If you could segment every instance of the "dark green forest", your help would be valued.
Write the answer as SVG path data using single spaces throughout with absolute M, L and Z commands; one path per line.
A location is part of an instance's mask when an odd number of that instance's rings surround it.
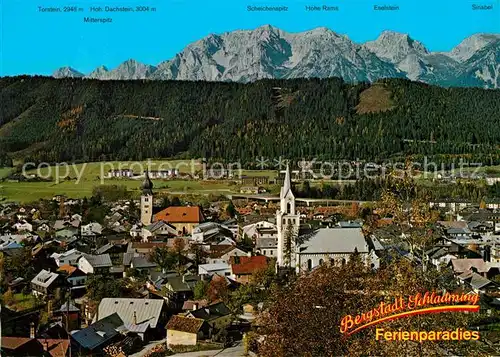
M 382 194 L 388 191 L 397 190 L 396 180 L 383 178 L 369 179 L 364 178 L 352 184 L 341 186 L 326 184 L 319 186 L 310 186 L 309 182 L 305 181 L 300 185 L 294 185 L 294 192 L 297 197 L 312 198 L 323 198 L 351 200 L 375 201 L 380 200 Z M 496 199 L 500 198 L 500 182 L 490 186 L 482 186 L 472 183 L 465 182 L 451 185 L 441 184 L 436 184 L 431 187 L 419 186 L 413 197 L 417 197 L 421 199 L 465 199 L 479 204 L 484 199 Z
M 462 157 L 471 161 L 493 164 L 500 164 L 500 90 L 486 90 L 475 88 L 444 88 L 398 79 L 388 79 L 375 84 L 383 87 L 388 98 L 374 98 L 387 104 L 380 111 L 370 112 L 371 101 L 363 102 L 363 94 L 371 85 L 367 83 L 348 84 L 339 79 L 261 80 L 251 84 L 170 81 L 103 81 L 83 79 L 20 76 L 0 78 L 1 101 L 0 132 L 0 153 L 14 159 L 37 162 L 124 160 L 139 160 L 149 158 L 206 158 L 210 160 L 239 161 L 250 167 L 257 157 L 271 158 L 339 160 L 344 159 L 378 161 L 412 155 L 417 158 L 427 155 L 437 162 L 452 162 Z M 284 93 L 278 104 L 273 96 L 273 87 L 281 87 Z

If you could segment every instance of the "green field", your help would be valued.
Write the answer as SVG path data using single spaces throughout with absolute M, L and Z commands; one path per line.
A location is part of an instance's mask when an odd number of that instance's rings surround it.
M 8 176 L 12 171 L 14 169 L 10 168 L 0 168 L 0 179 L 1 179 Z
M 77 198 L 90 197 L 94 187 L 100 185 L 100 181 L 82 180 L 79 184 L 74 181 L 67 181 L 59 183 L 49 182 L 4 182 L 0 183 L 0 198 L 9 201 L 14 201 L 23 203 L 35 201 L 41 199 L 49 199 L 56 195 L 64 195 L 70 198 Z M 155 193 L 188 194 L 213 194 L 229 192 L 231 187 L 227 181 L 197 181 L 177 180 L 163 181 L 153 180 Z M 124 185 L 131 191 L 136 192 L 139 196 L 141 180 L 111 179 L 105 180 L 105 184 Z
M 94 187 L 101 184 L 112 185 L 124 185 L 130 191 L 139 195 L 142 178 L 106 178 L 109 170 L 114 169 L 131 169 L 137 176 L 144 170 L 163 170 L 177 168 L 181 174 L 200 174 L 203 168 L 201 162 L 197 160 L 153 160 L 140 162 L 99 162 L 79 164 L 72 164 L 64 166 L 41 166 L 35 169 L 26 170 L 26 175 L 35 175 L 48 180 L 43 182 L 12 182 L 8 181 L 0 182 L 0 200 L 14 201 L 23 203 L 35 201 L 41 199 L 49 199 L 56 195 L 64 195 L 70 198 L 77 198 L 90 197 Z M 188 194 L 216 194 L 239 191 L 239 185 L 235 185 L 234 182 L 209 180 L 175 179 L 177 180 L 153 180 L 155 193 Z M 242 170 L 241 175 L 276 177 L 276 171 Z M 14 169 L 0 169 L 0 179 L 5 177 Z M 237 178 L 241 174 L 235 170 L 234 174 Z
M 177 168 L 181 174 L 194 174 L 202 169 L 202 163 L 198 160 L 147 160 L 143 161 L 131 161 L 95 162 L 79 164 L 72 164 L 56 166 L 48 166 L 41 165 L 36 168 L 27 168 L 26 174 L 35 174 L 44 178 L 50 178 L 55 181 L 58 178 L 63 179 L 67 177 L 74 179 L 80 178 L 81 181 L 94 181 L 107 176 L 109 170 L 116 170 L 131 169 L 137 175 L 141 174 L 145 170 L 153 171 Z
M 131 169 L 137 175 L 141 174 L 145 170 L 153 171 L 177 168 L 181 174 L 188 174 L 193 175 L 202 173 L 203 167 L 202 163 L 198 160 L 153 160 L 147 161 L 97 162 L 78 164 L 72 164 L 57 166 L 48 166 L 41 165 L 37 168 L 27 168 L 26 172 L 28 175 L 35 174 L 43 178 L 49 178 L 55 181 L 59 178 L 59 181 L 69 177 L 71 179 L 80 179 L 80 181 L 95 181 L 107 176 L 109 170 Z M 241 170 L 241 175 L 260 176 L 269 176 L 274 178 L 278 172 L 274 170 Z M 236 177 L 240 174 L 237 168 L 233 167 L 233 172 Z
M 491 166 L 471 167 L 464 167 L 463 170 L 464 172 L 471 173 L 482 174 L 486 174 L 494 176 L 499 176 L 500 174 L 500 165 L 495 165 L 497 166 Z M 459 174 L 460 170 L 458 167 L 455 171 Z
M 153 160 L 140 162 L 98 162 L 60 166 L 41 166 L 35 169 L 26 170 L 26 174 L 40 177 L 46 180 L 42 182 L 26 182 L 0 181 L 0 200 L 24 203 L 36 201 L 40 199 L 50 199 L 56 195 L 62 195 L 72 198 L 90 197 L 94 188 L 102 184 L 111 185 L 123 185 L 137 197 L 140 193 L 140 187 L 144 177 L 130 178 L 107 178 L 108 171 L 112 169 L 132 169 L 137 176 L 144 170 L 162 170 L 176 168 L 183 174 L 197 175 L 201 176 L 203 167 L 200 161 L 194 160 Z M 234 192 L 239 193 L 240 185 L 230 180 L 214 180 L 188 179 L 160 180 L 153 180 L 155 194 L 167 193 L 180 195 L 181 194 L 220 194 Z M 275 179 L 277 175 L 277 170 L 233 170 L 234 179 L 240 176 L 267 176 L 271 179 Z M 340 185 L 354 182 L 349 180 L 342 182 L 335 180 L 321 180 L 316 182 L 311 182 L 311 186 L 319 186 L 325 183 L 336 185 Z M 5 177 L 14 169 L 0 169 L 0 179 Z M 270 186 L 266 189 L 273 191 L 276 187 Z

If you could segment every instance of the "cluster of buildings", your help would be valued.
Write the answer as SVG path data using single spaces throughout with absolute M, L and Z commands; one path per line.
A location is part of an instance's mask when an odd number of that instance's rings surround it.
M 156 170 L 152 170 L 148 172 L 150 177 L 154 179 L 170 179 L 179 177 L 180 173 L 178 169 L 172 168 L 173 169 Z M 108 171 L 107 178 L 137 178 L 143 175 L 136 175 L 132 169 L 113 169 Z
M 8 288 L 14 292 L 34 295 L 40 304 L 28 311 L 18 312 L 7 307 L 2 310 L 2 351 L 9 355 L 21 355 L 27 351 L 36 355 L 68 356 L 70 352 L 82 355 L 100 355 L 112 351 L 137 350 L 150 341 L 165 339 L 168 345 L 196 345 L 212 342 L 224 344 L 228 335 L 236 326 L 240 333 L 251 327 L 254 306 L 242 306 L 244 313 L 237 313 L 219 299 L 201 299 L 196 296 L 197 286 L 224 287 L 231 291 L 251 282 L 254 273 L 268 269 L 278 273 L 306 273 L 324 264 L 343 265 L 356 253 L 371 269 L 378 269 L 385 259 L 395 254 L 439 270 L 447 269 L 453 272 L 452 283 L 463 289 L 489 296 L 492 303 L 500 305 L 499 275 L 500 271 L 500 213 L 494 209 L 476 210 L 451 221 L 440 221 L 437 227 L 442 233 L 432 246 L 418 253 L 395 241 L 390 219 L 381 218 L 379 228 L 367 235 L 360 220 L 348 221 L 338 220 L 339 210 L 334 207 L 306 208 L 297 206 L 291 182 L 290 171 L 287 167 L 277 206 L 267 205 L 267 214 L 263 208 L 238 207 L 238 219 L 211 221 L 212 208 L 205 210 L 198 206 L 172 206 L 155 211 L 153 185 L 147 172 L 141 190 L 139 220 L 132 219 L 130 202 L 114 203 L 104 222 L 83 222 L 82 215 L 74 214 L 54 221 L 44 220 L 36 208 L 3 206 L 0 215 L 10 221 L 0 228 L 0 253 L 11 257 L 23 251 L 26 242 L 30 242 L 32 257 L 39 262 L 34 277 L 6 276 Z M 96 302 L 88 298 L 89 281 L 96 277 L 130 281 L 127 296 L 105 296 Z M 176 266 L 164 264 L 159 252 L 177 252 Z M 40 320 L 40 312 L 49 314 L 43 325 Z M 430 203 L 439 209 L 452 209 L 439 203 Z

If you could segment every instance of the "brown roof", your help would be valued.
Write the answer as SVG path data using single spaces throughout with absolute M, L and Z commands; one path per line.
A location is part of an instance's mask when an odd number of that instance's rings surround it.
M 376 221 L 376 225 L 379 227 L 387 226 L 388 225 L 392 225 L 393 223 L 393 219 L 391 218 L 381 218 Z
M 485 263 L 483 259 L 479 258 L 475 259 L 455 259 L 451 260 L 453 268 L 453 270 L 457 273 L 462 273 L 472 269 L 472 267 L 476 268 L 479 273 L 484 273 L 489 271 L 490 267 Z
M 271 214 L 275 214 L 276 210 L 275 208 L 268 208 L 262 207 L 264 208 L 261 208 L 259 212 L 261 214 L 259 215 Z
M 69 275 L 73 273 L 77 268 L 68 264 L 66 264 L 61 266 L 60 266 L 58 270 L 59 271 L 67 273 Z
M 185 250 L 186 249 L 188 249 L 189 245 L 189 238 L 183 237 L 176 237 L 174 238 L 169 238 L 167 242 L 167 246 L 170 248 L 172 248 L 175 246 L 175 242 L 176 240 L 180 240 L 184 241 Z
M 82 276 L 86 276 L 87 274 L 78 268 L 66 264 L 62 266 L 57 270 L 66 274 L 67 274 L 68 277 L 75 277 Z
M 236 208 L 237 212 L 240 214 L 244 215 L 249 214 L 253 212 L 253 209 L 251 208 L 245 207 L 241 207 L 243 208 Z
M 200 207 L 196 206 L 171 206 L 155 214 L 155 221 L 162 220 L 171 223 L 199 223 L 203 221 L 203 215 Z
M 151 249 L 151 250 L 157 247 L 167 247 L 168 245 L 168 243 L 164 242 L 133 242 L 132 244 L 132 248 L 135 249 Z
M 14 350 L 18 348 L 31 340 L 30 338 L 22 337 L 8 337 L 2 336 L 1 339 L 1 347 L 4 348 L 11 350 Z
M 463 221 L 438 221 L 437 223 L 446 228 L 466 228 L 468 227 L 467 222 Z
M 172 330 L 185 332 L 192 333 L 197 333 L 202 326 L 204 322 L 202 319 L 185 317 L 178 315 L 173 315 L 170 319 L 166 326 L 167 330 Z
M 256 271 L 266 268 L 268 264 L 268 260 L 266 256 L 253 256 L 249 257 L 245 256 L 239 257 L 231 257 L 230 262 L 233 274 L 241 275 L 244 274 L 251 274 Z
M 66 339 L 38 339 L 38 340 L 42 345 L 47 352 L 53 357 L 65 357 L 67 353 L 69 346 L 69 341 Z
M 40 343 L 44 350 L 48 352 L 53 357 L 65 357 L 69 347 L 69 341 L 65 339 L 37 339 L 38 342 L 34 342 L 34 339 L 29 338 L 25 337 L 7 337 L 3 336 L 1 339 L 1 347 L 7 349 L 11 350 L 15 350 L 24 345 L 28 343 L 33 341 L 34 345 L 30 347 L 41 346 L 36 343 Z
M 185 310 L 193 310 L 194 305 L 197 305 L 197 309 L 198 308 L 204 307 L 208 305 L 208 301 L 205 299 L 201 299 L 203 300 L 188 300 L 184 302 L 182 309 Z
M 316 207 L 314 211 L 315 214 L 322 213 L 330 213 L 335 212 L 336 208 L 335 206 L 318 206 L 320 207 Z
M 210 258 L 214 259 L 219 258 L 225 254 L 236 248 L 234 245 L 211 245 L 210 248 Z

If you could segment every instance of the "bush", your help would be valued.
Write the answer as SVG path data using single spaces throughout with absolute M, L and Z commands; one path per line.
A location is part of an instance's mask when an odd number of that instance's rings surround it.
M 3 298 L 2 299 L 4 304 L 8 306 L 14 304 L 15 301 L 14 296 L 14 295 L 11 289 L 9 289 L 3 294 Z
M 190 352 L 203 351 L 216 350 L 221 349 L 224 347 L 222 344 L 214 343 L 199 343 L 196 345 L 171 345 L 169 346 L 170 350 L 174 352 L 175 353 L 183 353 Z

